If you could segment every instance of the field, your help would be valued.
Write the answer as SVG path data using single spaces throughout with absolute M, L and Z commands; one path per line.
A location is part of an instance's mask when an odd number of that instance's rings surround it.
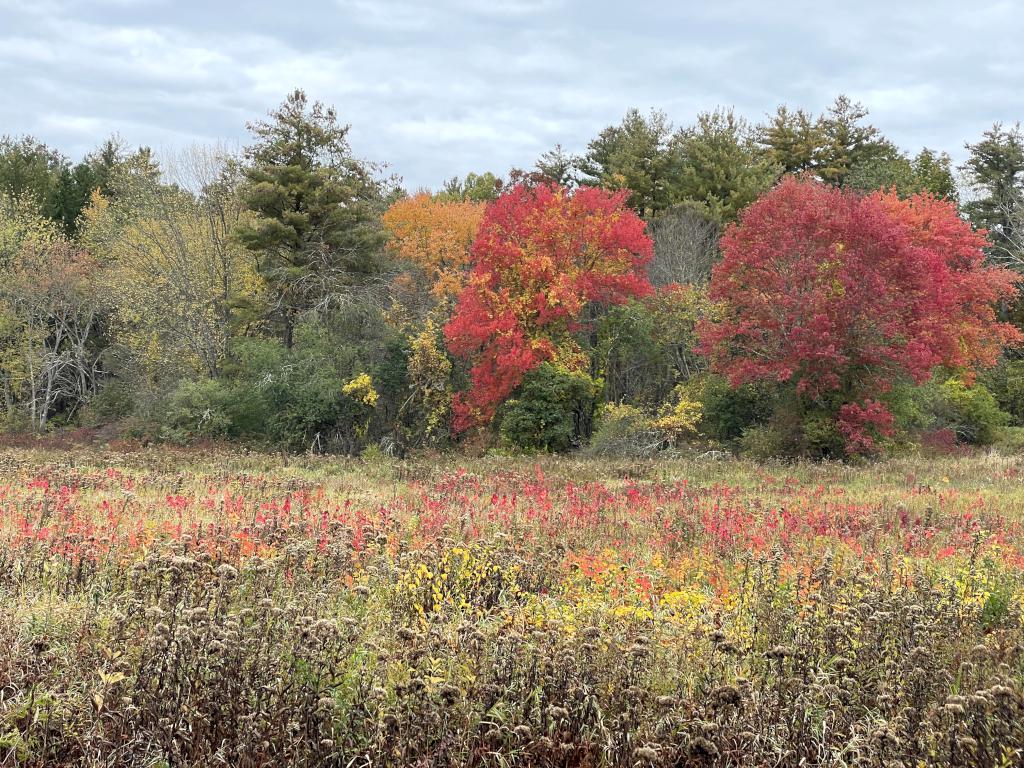
M 550 458 L 354 461 L 160 449 L 128 453 L 7 449 L 0 462 L 0 765 L 39 766 L 370 766 L 1012 766 L 1024 764 L 1024 461 L 987 455 L 942 459 L 895 459 L 858 468 L 839 465 L 758 465 L 730 460 L 623 463 Z

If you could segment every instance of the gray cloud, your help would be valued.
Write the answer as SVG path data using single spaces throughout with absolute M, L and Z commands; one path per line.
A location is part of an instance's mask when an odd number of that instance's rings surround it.
M 352 127 L 351 142 L 359 155 L 388 163 L 410 188 L 436 185 L 453 174 L 531 165 L 538 155 L 558 142 L 574 151 L 632 106 L 664 109 L 680 125 L 701 111 L 728 104 L 755 121 L 783 103 L 819 111 L 841 91 L 867 104 L 876 125 L 908 151 L 926 145 L 962 157 L 964 140 L 975 140 L 992 122 L 1024 119 L 1024 15 L 1016 2 L 879 2 L 840 3 L 726 1 L 625 3 L 602 0 L 341 0 L 326 2 L 233 4 L 191 0 L 0 0 L 0 133 L 30 133 L 77 158 L 115 130 L 131 143 L 170 148 L 195 141 L 246 140 L 245 122 L 260 117 L 296 85 L 335 107 Z

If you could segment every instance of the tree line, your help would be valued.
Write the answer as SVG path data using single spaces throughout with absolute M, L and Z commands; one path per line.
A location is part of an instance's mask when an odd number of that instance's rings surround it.
M 691 125 L 676 128 L 664 113 L 631 110 L 574 156 L 557 145 L 530 168 L 453 177 L 436 190 L 406 191 L 386 167 L 357 157 L 336 111 L 297 91 L 249 129 L 251 142 L 241 151 L 199 146 L 159 158 L 112 136 L 77 164 L 31 137 L 0 138 L 0 380 L 4 430 L 42 432 L 74 426 L 106 427 L 142 440 L 228 439 L 292 450 L 395 453 L 457 446 L 642 455 L 699 444 L 764 456 L 848 457 L 929 444 L 1011 442 L 1024 417 L 1024 364 L 1014 353 L 1024 323 L 1015 282 L 1024 264 L 1024 136 L 1019 126 L 995 125 L 972 144 L 962 166 L 930 147 L 908 154 L 869 123 L 867 110 L 842 95 L 820 116 L 784 106 L 756 125 L 725 108 L 699 115 Z

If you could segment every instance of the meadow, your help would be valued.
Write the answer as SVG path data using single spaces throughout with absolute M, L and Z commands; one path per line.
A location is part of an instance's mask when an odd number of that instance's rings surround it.
M 0 766 L 1012 766 L 1024 764 L 1024 460 L 988 454 L 943 458 L 895 458 L 857 467 L 840 464 L 757 464 L 731 459 L 624 461 L 547 457 L 346 460 L 162 448 L 128 451 L 6 449 L 0 456 Z

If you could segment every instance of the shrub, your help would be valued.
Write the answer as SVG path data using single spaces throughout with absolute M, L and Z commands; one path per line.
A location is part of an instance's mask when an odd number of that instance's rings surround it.
M 822 411 L 813 411 L 803 417 L 801 424 L 801 432 L 802 442 L 800 454 L 817 459 L 842 457 L 846 453 L 844 435 L 833 414 Z
M 571 371 L 551 363 L 544 363 L 528 373 L 516 393 L 501 409 L 500 433 L 507 443 L 520 449 L 562 452 L 578 446 L 589 436 L 595 406 L 596 390 L 595 383 L 585 374 Z
M 1024 360 L 1009 360 L 1003 359 L 998 365 L 985 373 L 980 380 L 996 399 L 1001 409 L 1011 415 L 1017 424 L 1024 424 Z
M 600 410 L 593 438 L 588 448 L 588 453 L 599 456 L 622 457 L 649 457 L 666 445 L 666 432 L 655 425 L 655 421 L 640 409 L 632 405 L 607 403 Z
M 997 429 L 994 445 L 1002 454 L 1017 454 L 1024 453 L 1024 427 L 1009 426 Z
M 792 443 L 783 432 L 770 424 L 763 424 L 746 428 L 737 442 L 738 451 L 742 456 L 760 461 L 792 455 Z
M 724 377 L 712 374 L 708 374 L 690 381 L 687 385 L 688 396 L 701 404 L 700 432 L 708 438 L 724 444 L 732 444 L 739 440 L 746 431 L 755 425 L 765 423 L 771 415 L 773 398 L 769 387 L 763 384 L 747 384 L 734 389 Z
M 683 440 L 696 436 L 697 428 L 702 416 L 702 407 L 700 403 L 692 399 L 687 395 L 685 385 L 678 385 L 673 392 L 671 400 L 660 408 L 659 417 L 653 423 L 654 427 L 664 433 L 669 442 L 676 444 Z
M 934 429 L 952 429 L 960 442 L 978 445 L 990 445 L 996 438 L 998 429 L 1009 423 L 1009 416 L 1001 410 L 995 398 L 989 390 L 979 383 L 969 387 L 960 379 L 952 377 L 939 384 L 930 384 L 924 391 L 932 418 Z
M 198 438 L 224 438 L 232 435 L 233 424 L 230 404 L 233 400 L 231 391 L 219 380 L 206 379 L 198 381 L 183 380 L 168 398 L 162 421 L 161 436 L 173 442 L 186 442 Z

